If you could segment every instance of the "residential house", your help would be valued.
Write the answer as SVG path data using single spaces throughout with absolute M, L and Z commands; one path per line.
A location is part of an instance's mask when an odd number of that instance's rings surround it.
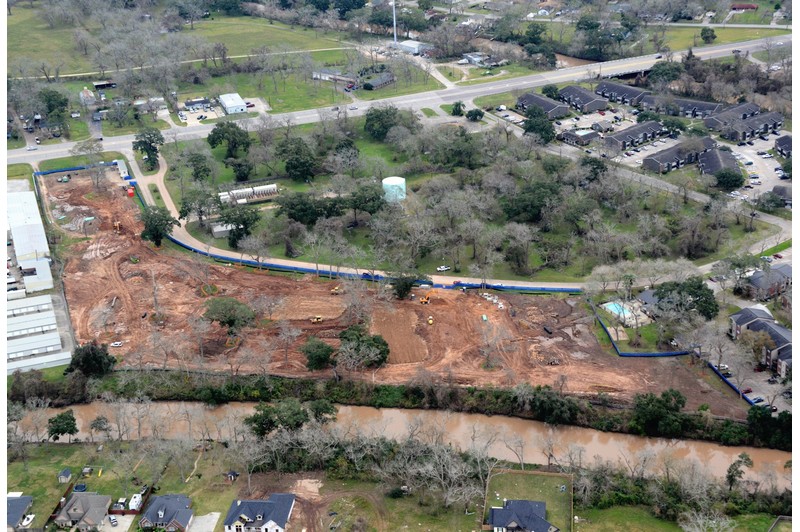
M 600 138 L 600 136 L 598 132 L 591 130 L 587 130 L 565 130 L 557 136 L 558 139 L 568 144 L 576 146 L 585 146 L 589 144 L 594 140 Z
M 757 321 L 749 325 L 748 329 L 755 332 L 763 331 L 773 340 L 775 347 L 771 349 L 765 348 L 762 361 L 769 368 L 778 372 L 783 378 L 791 367 L 791 361 L 792 337 L 791 330 L 773 321 Z
M 186 532 L 187 529 L 193 517 L 193 510 L 190 509 L 191 502 L 189 498 L 184 495 L 176 494 L 172 494 L 153 497 L 142 515 L 139 526 L 143 529 L 162 529 L 168 532 Z
M 735 4 L 731 4 L 730 9 L 733 10 L 740 10 L 744 11 L 749 10 L 757 10 L 759 6 L 757 4 L 745 3 L 737 3 Z
M 516 105 L 519 110 L 526 111 L 532 107 L 538 107 L 544 111 L 548 118 L 552 120 L 563 117 L 569 114 L 569 107 L 564 104 L 546 97 L 530 93 L 526 93 L 519 97 Z
M 727 126 L 739 120 L 743 120 L 760 113 L 760 108 L 757 104 L 746 102 L 729 108 L 724 111 L 710 117 L 704 118 L 704 124 L 708 129 L 713 130 L 721 131 Z
M 588 113 L 606 109 L 608 105 L 608 100 L 595 94 L 588 90 L 576 85 L 571 85 L 559 90 L 559 95 L 560 99 L 576 109 L 584 113 Z
M 655 121 L 646 121 L 632 126 L 624 130 L 605 136 L 606 145 L 611 149 L 622 151 L 654 139 L 662 135 L 666 132 L 660 123 Z
M 680 98 L 669 95 L 664 96 L 658 95 L 648 94 L 641 99 L 640 107 L 647 110 L 668 115 L 694 118 L 695 117 L 700 117 L 704 118 L 721 112 L 725 107 L 722 103 Z
M 85 86 L 81 92 L 80 90 L 79 97 L 81 103 L 85 106 L 92 105 L 96 103 L 96 99 L 93 92 L 86 87 Z
M 639 293 L 636 298 L 641 304 L 642 311 L 651 318 L 656 319 L 658 312 L 658 306 L 660 299 L 655 296 L 655 289 L 647 289 Z
M 773 186 L 772 192 L 782 198 L 786 207 L 791 207 L 792 203 L 792 199 L 791 188 L 786 186 L 781 185 Z
M 767 300 L 786 291 L 792 285 L 792 273 L 790 264 L 780 264 L 768 268 L 764 270 L 758 270 L 749 277 L 747 287 L 749 296 L 755 299 L 762 300 Z
M 604 97 L 613 102 L 619 102 L 632 105 L 637 106 L 646 95 L 651 93 L 649 91 L 624 84 L 607 81 L 602 81 L 596 86 L 595 93 Z
M 211 101 L 208 98 L 203 97 L 199 98 L 190 99 L 185 101 L 185 109 L 197 109 L 205 107 L 211 105 Z
M 384 87 L 390 84 L 395 82 L 395 75 L 391 72 L 381 72 L 365 80 L 363 85 L 366 86 L 367 84 L 371 85 L 375 89 L 379 89 Z
M 792 145 L 792 137 L 789 135 L 783 135 L 775 140 L 774 145 L 774 149 L 782 156 L 787 158 L 791 157 Z
M 400 50 L 413 55 L 418 55 L 422 54 L 427 51 L 433 50 L 435 48 L 432 45 L 413 40 L 406 40 L 401 42 L 397 45 Z
M 737 120 L 725 126 L 721 131 L 721 135 L 726 138 L 733 141 L 744 141 L 761 135 L 779 131 L 782 128 L 784 119 L 782 114 L 775 112 L 762 113 L 742 120 Z
M 494 532 L 559 532 L 559 528 L 546 521 L 546 502 L 522 500 L 505 500 L 503 507 L 491 507 L 488 522 Z
M 728 169 L 736 171 L 740 171 L 738 162 L 731 151 L 726 151 L 715 148 L 701 153 L 698 157 L 698 164 L 701 174 L 705 174 L 714 175 L 718 172 L 724 169 Z
M 717 144 L 709 137 L 704 137 L 699 144 L 692 140 L 681 143 L 666 149 L 649 155 L 644 158 L 642 163 L 643 167 L 649 170 L 660 173 L 665 173 L 692 163 L 696 162 L 700 154 L 712 149 Z
M 482 8 L 489 11 L 493 11 L 498 12 L 508 8 L 512 5 L 508 2 L 491 2 L 491 1 L 483 4 Z
M 727 334 L 734 340 L 738 339 L 743 331 L 748 330 L 748 326 L 758 321 L 774 321 L 773 316 L 766 306 L 761 304 L 757 304 L 750 307 L 747 307 L 729 316 L 730 323 L 730 327 Z
M 462 57 L 466 60 L 468 64 L 479 66 L 484 66 L 490 57 L 489 55 L 481 52 L 473 52 L 469 53 L 465 53 Z
M 72 475 L 72 473 L 70 468 L 65 468 L 59 472 L 57 478 L 58 478 L 58 482 L 64 484 L 68 483 L 71 479 Z
M 19 528 L 28 510 L 31 506 L 33 500 L 31 496 L 13 495 L 9 494 L 7 497 L 7 532 L 13 532 Z
M 102 495 L 92 492 L 82 492 L 78 493 L 73 493 L 58 513 L 55 519 L 55 523 L 58 527 L 65 528 L 71 528 L 76 527 L 81 532 L 85 532 L 98 529 L 102 524 L 107 514 L 111 501 L 111 497 Z
M 357 79 L 355 75 L 347 73 L 343 73 L 339 70 L 324 68 L 312 71 L 312 79 L 326 81 L 330 81 L 348 83 L 356 83 Z
M 223 523 L 225 532 L 284 532 L 290 518 L 296 498 L 293 494 L 280 493 L 273 494 L 266 500 L 234 500 Z
M 593 130 L 598 132 L 603 133 L 613 130 L 613 125 L 610 121 L 606 120 L 601 120 L 590 125 Z

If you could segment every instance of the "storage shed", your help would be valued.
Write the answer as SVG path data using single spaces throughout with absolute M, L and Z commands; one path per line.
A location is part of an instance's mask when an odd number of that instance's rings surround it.
M 382 185 L 383 187 L 385 200 L 390 203 L 398 203 L 406 198 L 406 182 L 404 178 L 397 176 L 391 176 L 382 180 Z
M 244 113 L 246 110 L 246 104 L 245 102 L 238 93 L 231 93 L 220 95 L 219 100 L 226 114 L 231 114 Z
M 414 55 L 418 55 L 423 53 L 434 48 L 432 45 L 413 40 L 406 40 L 401 42 L 397 45 L 400 50 Z

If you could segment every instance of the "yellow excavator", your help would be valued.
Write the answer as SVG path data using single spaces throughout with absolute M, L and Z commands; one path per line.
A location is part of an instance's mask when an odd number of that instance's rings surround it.
M 320 316 L 315 316 L 311 318 L 310 319 L 311 323 L 321 323 L 323 320 L 324 319 Z
M 430 300 L 430 296 L 432 295 L 434 291 L 430 289 L 425 295 L 420 298 L 420 303 L 423 304 L 429 304 Z
M 331 295 L 339 295 L 343 292 L 342 291 L 338 285 L 330 290 Z

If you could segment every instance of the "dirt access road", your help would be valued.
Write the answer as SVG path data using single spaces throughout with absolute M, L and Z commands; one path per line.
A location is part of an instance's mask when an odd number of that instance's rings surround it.
M 592 331 L 593 319 L 578 297 L 499 294 L 484 296 L 477 291 L 434 290 L 427 305 L 420 304 L 421 290 L 415 290 L 415 300 L 397 301 L 382 294 L 386 291 L 362 281 L 324 281 L 309 275 L 289 276 L 210 263 L 183 251 L 157 250 L 139 237 L 142 228 L 136 205 L 119 186 L 96 192 L 89 178 L 79 174 L 66 184 L 56 182 L 57 174 L 41 178 L 49 211 L 71 235 L 83 237 L 83 228 L 73 220 L 94 217 L 88 237 L 70 249 L 63 280 L 78 341 L 124 342 L 113 352 L 121 358 L 120 367 L 196 369 L 235 373 L 264 373 L 287 376 L 331 376 L 330 371 L 308 372 L 300 347 L 313 335 L 336 347 L 339 334 L 360 315 L 366 318 L 372 332 L 384 335 L 392 351 L 387 365 L 377 371 L 344 375 L 377 383 L 444 382 L 456 385 L 513 386 L 523 381 L 535 385 L 552 385 L 561 380 L 563 391 L 577 395 L 604 393 L 622 400 L 630 400 L 636 392 L 659 392 L 673 386 L 687 395 L 689 409 L 708 402 L 715 414 L 742 417 L 746 413 L 733 394 L 713 387 L 697 376 L 686 360 L 620 359 L 601 346 Z M 272 296 L 281 300 L 271 317 L 242 332 L 240 345 L 230 347 L 224 330 L 201 319 L 207 298 L 200 288 L 207 284 L 217 287 L 217 295 L 252 303 L 258 296 Z M 286 321 L 301 332 L 291 344 L 280 342 L 278 322 Z M 339 283 L 345 294 L 332 296 L 329 289 Z M 322 323 L 311 323 L 309 317 L 321 315 Z M 118 234 L 112 222 L 121 221 Z

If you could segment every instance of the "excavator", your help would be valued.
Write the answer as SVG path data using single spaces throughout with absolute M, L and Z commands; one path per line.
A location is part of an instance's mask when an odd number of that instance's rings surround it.
M 339 295 L 343 292 L 342 291 L 338 285 L 330 290 L 331 295 Z
M 311 323 L 321 323 L 323 320 L 322 316 L 317 316 L 319 315 L 310 318 Z
M 429 290 L 425 295 L 420 298 L 420 303 L 423 304 L 429 304 L 430 300 L 430 296 L 433 294 L 434 290 Z

